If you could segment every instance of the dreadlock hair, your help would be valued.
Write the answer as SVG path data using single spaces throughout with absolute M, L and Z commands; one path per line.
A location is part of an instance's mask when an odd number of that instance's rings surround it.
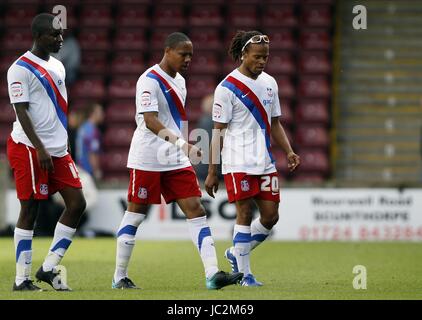
M 228 53 L 232 58 L 236 62 L 241 60 L 242 54 L 242 49 L 246 42 L 252 37 L 256 35 L 261 35 L 262 33 L 258 31 L 247 31 L 239 30 L 232 39 Z M 246 47 L 245 50 L 247 49 Z
M 177 45 L 181 42 L 189 42 L 191 41 L 187 35 L 183 33 L 179 32 L 174 32 L 167 36 L 167 37 L 164 44 L 164 48 L 165 48 L 169 47 L 173 49 L 177 47 Z

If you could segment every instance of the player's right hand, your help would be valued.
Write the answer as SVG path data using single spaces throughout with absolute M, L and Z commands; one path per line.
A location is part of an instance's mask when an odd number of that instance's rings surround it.
M 217 175 L 208 174 L 208 175 L 205 181 L 205 188 L 208 194 L 213 198 L 215 198 L 214 193 L 218 192 L 219 180 L 217 176 Z
M 54 172 L 54 168 L 52 159 L 50 155 L 46 150 L 45 148 L 41 148 L 36 150 L 37 154 L 38 163 L 41 169 L 50 172 Z

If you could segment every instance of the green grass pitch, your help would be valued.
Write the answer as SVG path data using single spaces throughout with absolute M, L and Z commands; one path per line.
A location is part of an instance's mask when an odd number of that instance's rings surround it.
M 256 288 L 230 286 L 217 291 L 206 290 L 202 264 L 193 244 L 188 241 L 137 241 L 128 273 L 132 279 L 142 290 L 127 291 L 111 289 L 111 279 L 114 271 L 115 255 L 115 239 L 88 239 L 76 238 L 62 262 L 67 269 L 69 286 L 75 291 L 71 292 L 55 292 L 47 284 L 39 284 L 49 291 L 32 293 L 11 292 L 15 271 L 13 239 L 0 239 L 0 299 L 81 299 L 85 300 L 112 299 L 207 300 L 219 300 L 228 299 L 241 300 L 322 299 L 422 299 L 422 245 L 417 243 L 345 243 L 323 242 L 312 243 L 296 242 L 279 242 L 269 241 L 252 252 L 252 269 L 258 280 L 264 283 L 264 287 Z M 38 269 L 46 253 L 51 240 L 47 238 L 35 238 L 33 244 L 33 275 Z M 352 284 L 356 275 L 352 273 L 354 265 L 364 265 L 367 270 L 367 289 L 355 290 Z M 216 242 L 220 268 L 229 271 L 229 265 L 223 256 L 224 250 L 229 246 L 229 242 Z

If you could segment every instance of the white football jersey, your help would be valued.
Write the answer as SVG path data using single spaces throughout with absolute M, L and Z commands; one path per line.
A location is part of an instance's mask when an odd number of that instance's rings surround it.
M 163 125 L 179 137 L 182 137 L 183 128 L 186 128 L 187 124 L 185 110 L 186 90 L 185 79 L 178 73 L 174 79 L 165 72 L 157 64 L 144 72 L 137 81 L 136 90 L 136 120 L 137 126 L 132 139 L 128 159 L 127 167 L 140 170 L 151 171 L 167 171 L 179 169 L 192 166 L 189 160 L 181 149 L 159 137 L 147 128 L 143 116 L 143 112 L 158 112 L 158 118 Z
M 65 84 L 65 70 L 63 64 L 58 60 L 51 56 L 47 62 L 28 51 L 12 64 L 7 73 L 8 86 L 10 101 L 13 104 L 23 102 L 29 102 L 28 112 L 36 133 L 51 156 L 62 157 L 67 154 L 67 145 L 68 141 L 67 128 L 67 94 Z M 20 143 L 34 147 L 26 135 L 18 119 L 13 124 L 11 136 L 16 143 Z
M 223 140 L 222 159 L 222 173 L 243 172 L 254 175 L 268 174 L 276 171 L 274 158 L 271 151 L 271 121 L 273 117 L 278 117 L 282 114 L 278 94 L 278 86 L 274 78 L 263 71 L 255 80 L 244 75 L 235 68 L 217 87 L 214 94 L 213 113 L 213 121 L 228 124 L 227 130 Z

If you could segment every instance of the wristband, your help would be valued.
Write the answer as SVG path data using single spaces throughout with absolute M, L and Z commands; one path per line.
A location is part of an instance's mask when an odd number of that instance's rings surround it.
M 178 138 L 175 143 L 175 145 L 181 149 L 183 148 L 186 143 L 186 141 L 182 140 L 184 139 Z

